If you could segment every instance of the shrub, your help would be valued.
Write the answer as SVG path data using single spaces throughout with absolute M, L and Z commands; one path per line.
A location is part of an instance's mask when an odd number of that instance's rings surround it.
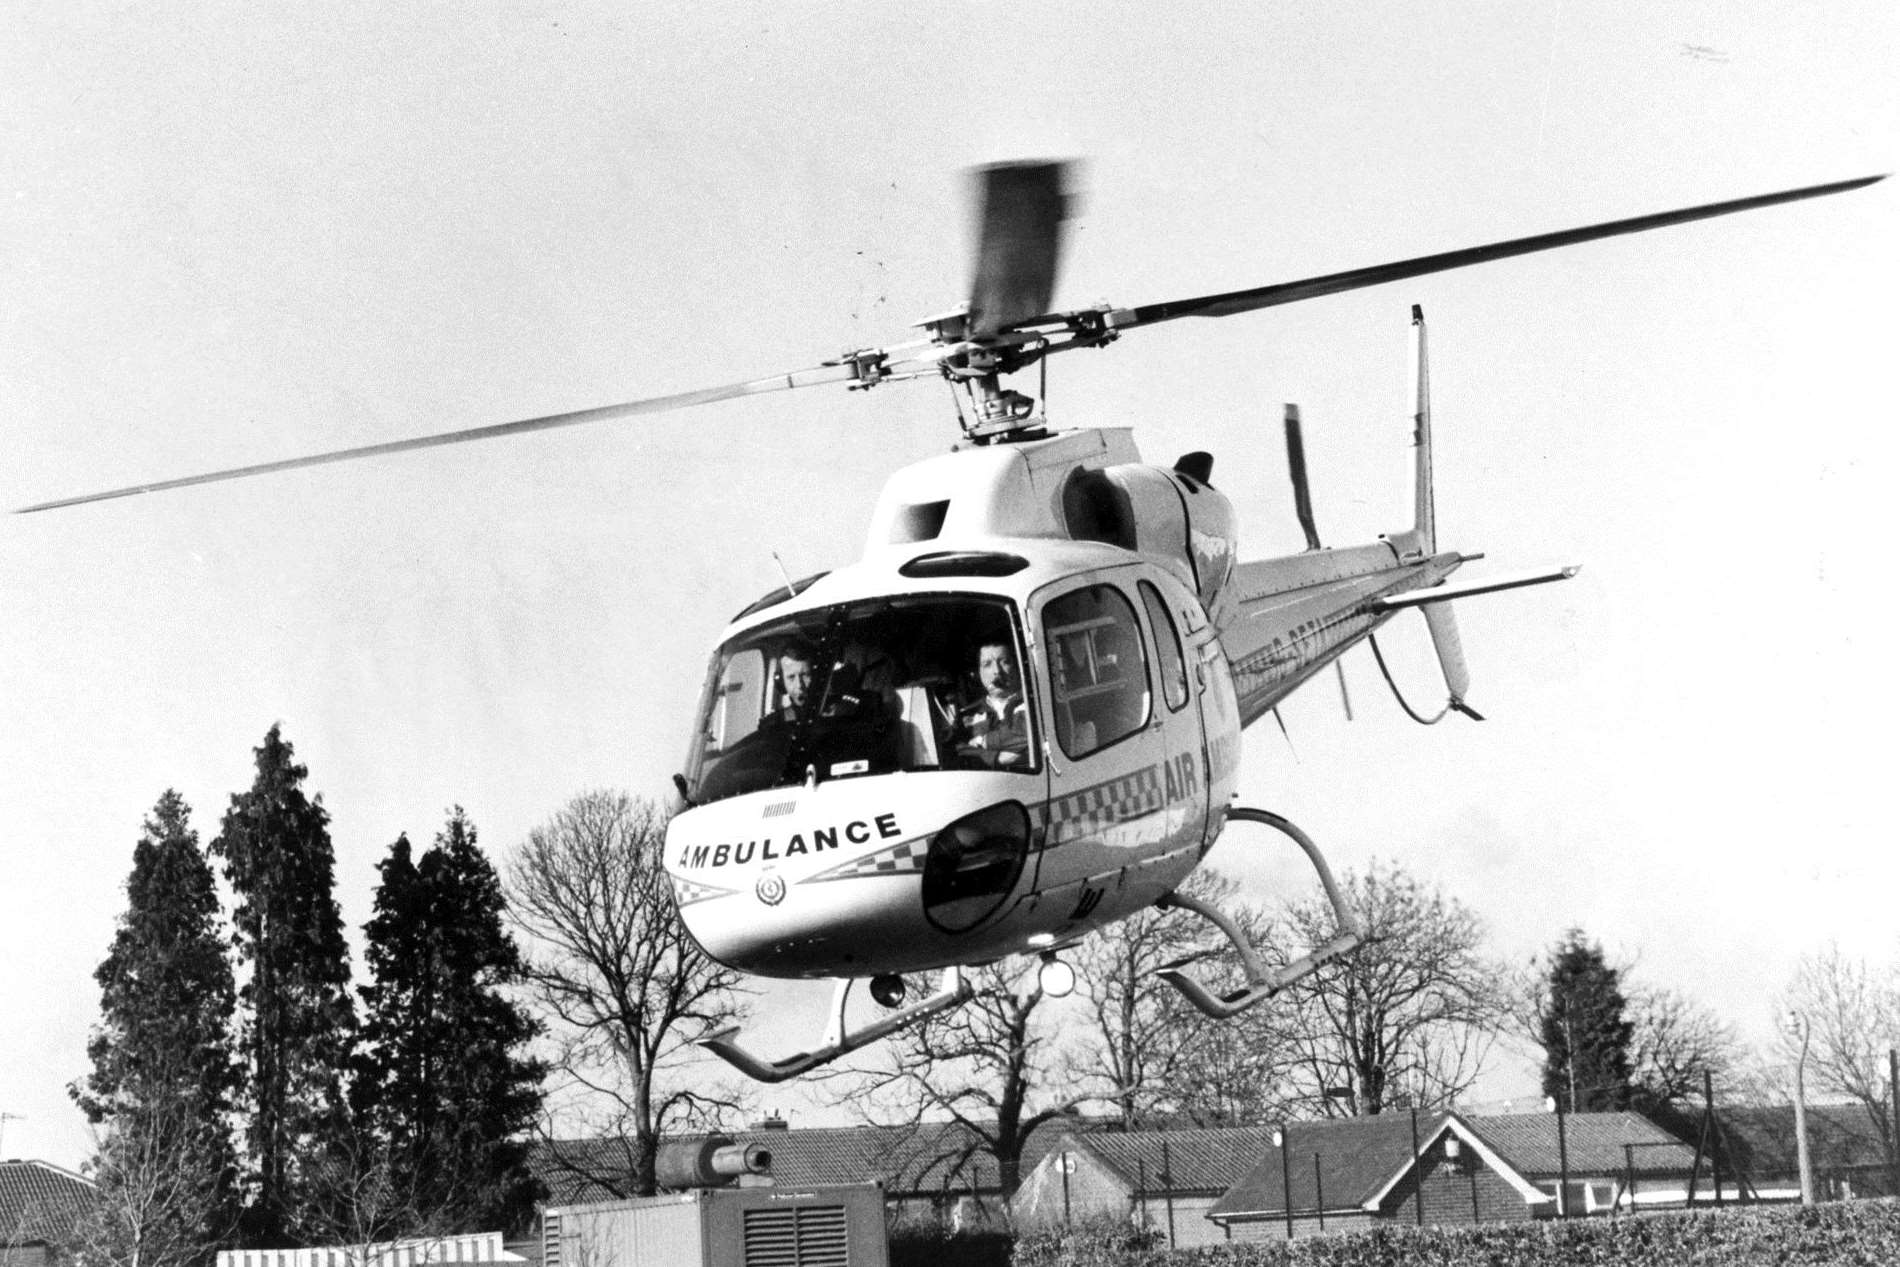
M 931 1223 L 900 1223 L 891 1228 L 889 1243 L 889 1267 L 1010 1267 L 1012 1256 L 1012 1237 L 1005 1231 L 970 1231 L 955 1233 Z
M 1023 1233 L 1016 1239 L 1012 1267 L 1136 1267 L 1157 1262 L 1163 1238 L 1157 1230 L 1139 1228 L 1119 1219 L 1089 1219 L 1064 1229 Z
M 1759 1206 L 1649 1214 L 1633 1217 L 1419 1229 L 1405 1225 L 1285 1242 L 1227 1243 L 1188 1250 L 1150 1251 L 1107 1238 L 1094 1247 L 1018 1243 L 1015 1267 L 1400 1267 L 1570 1267 L 1574 1264 L 1616 1264 L 1620 1267 L 1803 1267 L 1889 1267 L 1900 1262 L 1900 1201 L 1881 1199 L 1813 1206 Z

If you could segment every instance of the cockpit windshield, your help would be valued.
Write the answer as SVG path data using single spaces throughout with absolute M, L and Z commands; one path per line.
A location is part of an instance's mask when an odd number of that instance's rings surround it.
M 685 792 L 694 804 L 803 782 L 891 772 L 976 768 L 1035 774 L 1040 768 L 1014 605 L 999 598 L 934 594 L 880 598 L 802 612 L 736 636 L 720 647 L 711 667 L 684 773 Z

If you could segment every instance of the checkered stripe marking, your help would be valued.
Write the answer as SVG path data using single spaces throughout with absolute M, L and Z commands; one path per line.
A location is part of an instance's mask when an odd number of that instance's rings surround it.
M 900 875 L 917 874 L 923 871 L 930 838 L 919 836 L 846 862 L 806 878 L 799 883 L 812 883 L 851 879 L 869 875 Z
M 673 876 L 672 881 L 677 905 L 681 907 L 733 894 L 741 890 L 709 885 Z
M 1115 825 L 1161 811 L 1165 808 L 1165 789 L 1160 765 L 1150 765 L 1140 770 L 1066 795 L 1048 805 L 1037 804 L 1030 809 L 1032 830 L 1043 838 L 1045 849 L 1078 840 Z M 804 879 L 799 883 L 815 883 L 851 879 L 872 875 L 904 875 L 922 873 L 931 837 L 919 836 L 845 862 Z
M 1165 791 L 1160 765 L 1151 765 L 1127 775 L 1065 795 L 1053 803 L 1049 808 L 1045 848 L 1054 848 L 1081 839 L 1110 827 L 1165 809 Z

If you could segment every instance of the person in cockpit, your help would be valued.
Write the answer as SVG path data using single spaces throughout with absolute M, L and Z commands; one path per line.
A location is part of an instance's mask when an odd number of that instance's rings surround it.
M 996 768 L 1020 767 L 1027 759 L 1029 732 L 1027 710 L 1012 649 L 1005 641 L 985 641 L 978 650 L 977 677 L 984 694 L 977 703 L 958 711 L 954 742 L 958 755 L 967 761 Z
M 777 670 L 780 686 L 780 709 L 767 719 L 767 724 L 790 726 L 805 720 L 809 713 L 813 700 L 812 690 L 816 657 L 810 646 L 802 642 L 787 642 L 777 656 Z

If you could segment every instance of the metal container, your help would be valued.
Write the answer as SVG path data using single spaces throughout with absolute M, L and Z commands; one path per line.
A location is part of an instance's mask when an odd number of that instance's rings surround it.
M 695 1190 L 664 1196 L 548 1208 L 543 1215 L 543 1267 L 889 1267 L 884 1195 L 880 1184 L 795 1187 L 758 1187 Z

